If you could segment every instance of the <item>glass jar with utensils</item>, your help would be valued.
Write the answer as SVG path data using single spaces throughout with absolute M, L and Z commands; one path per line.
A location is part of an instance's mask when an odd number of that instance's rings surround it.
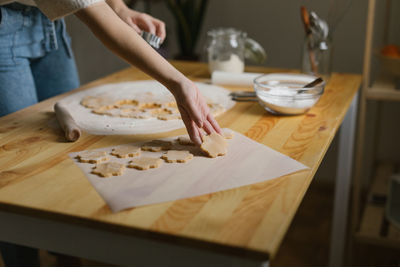
M 329 35 L 329 28 L 327 23 L 323 20 L 318 17 L 316 13 L 312 11 L 309 13 L 306 11 L 304 11 L 303 18 L 303 22 L 305 27 L 306 33 L 303 45 L 302 54 L 302 59 L 301 63 L 302 67 L 302 72 L 313 75 L 322 76 L 326 80 L 328 79 L 331 73 L 332 48 L 332 44 L 331 39 Z
M 302 57 L 302 72 L 304 73 L 321 76 L 327 80 L 331 73 L 332 46 L 331 42 L 329 38 L 320 40 L 316 40 L 307 36 L 304 41 Z

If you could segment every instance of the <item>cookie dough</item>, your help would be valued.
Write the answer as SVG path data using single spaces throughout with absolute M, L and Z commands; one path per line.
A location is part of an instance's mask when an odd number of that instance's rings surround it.
M 149 111 L 152 115 L 157 116 L 162 115 L 175 114 L 179 114 L 178 110 L 174 108 L 170 108 L 166 107 L 167 108 L 162 108 L 150 109 Z
M 208 157 L 216 158 L 214 157 L 225 155 L 227 151 L 227 143 L 224 137 L 215 132 L 214 132 L 209 135 L 203 137 L 203 142 L 200 147 L 202 151 L 206 153 Z
M 165 121 L 181 119 L 177 104 L 172 95 L 168 96 L 156 97 L 150 92 L 136 95 L 134 99 L 122 99 L 116 100 L 107 95 L 89 96 L 84 97 L 81 101 L 81 104 L 87 108 L 92 109 L 92 113 L 102 115 L 107 115 L 113 117 L 141 119 L 150 119 L 152 118 Z M 217 116 L 225 112 L 225 108 L 218 103 L 208 102 L 211 114 Z
M 165 107 L 176 108 L 177 110 L 177 103 L 175 101 L 171 101 L 173 102 L 170 102 L 163 104 Z
M 153 102 L 139 102 L 139 108 L 146 109 L 152 109 L 159 108 L 163 105 L 161 103 Z
M 123 99 L 116 102 L 115 101 L 115 106 L 123 109 L 130 108 L 137 108 L 139 103 L 137 100 L 131 99 Z
M 138 105 L 130 104 L 123 104 L 121 105 L 117 105 L 117 107 L 123 110 L 128 109 L 132 109 L 136 110 L 134 109 L 139 109 Z
M 101 163 L 95 166 L 92 171 L 93 174 L 96 174 L 102 177 L 118 176 L 122 175 L 125 169 L 125 165 L 117 162 L 107 162 L 105 163 Z
M 172 163 L 176 162 L 181 163 L 185 163 L 192 159 L 193 159 L 193 154 L 192 154 L 188 151 L 170 150 L 169 150 L 160 157 L 165 160 L 167 162 Z
M 100 108 L 91 110 L 93 111 L 91 112 L 97 114 L 102 115 L 106 115 L 116 117 L 121 116 L 122 112 L 122 110 L 118 108 L 108 108 L 102 107 Z
M 180 136 L 182 137 L 178 137 L 176 140 L 180 145 L 184 145 L 184 146 L 188 145 L 193 146 L 194 144 L 190 139 L 189 137 L 185 136 Z
M 133 168 L 140 170 L 147 170 L 151 168 L 157 168 L 162 165 L 162 161 L 160 158 L 144 157 L 139 157 L 141 158 L 136 158 L 131 161 L 128 163 L 128 167 Z
M 181 118 L 180 114 L 167 114 L 163 115 L 160 115 L 156 117 L 160 120 L 164 120 L 166 121 L 168 120 L 172 120 L 181 119 Z
M 117 148 L 113 148 L 111 154 L 120 158 L 124 158 L 131 157 L 139 156 L 141 152 L 141 148 L 137 146 L 133 145 L 125 145 Z
M 150 117 L 150 114 L 145 111 L 144 111 L 141 109 L 123 109 L 121 112 L 121 117 L 136 118 L 141 119 L 145 119 Z
M 154 140 L 149 142 L 148 142 L 143 145 L 142 145 L 141 149 L 144 151 L 147 151 L 158 152 L 162 150 L 167 150 L 171 148 L 172 146 L 172 142 L 168 141 L 160 140 Z
M 104 151 L 83 151 L 78 154 L 77 157 L 80 162 L 87 163 L 97 163 L 109 160 L 109 157 L 108 157 L 106 152 Z
M 87 96 L 82 99 L 81 104 L 82 105 L 88 108 L 96 109 L 103 108 L 110 108 L 114 107 L 115 101 L 112 99 L 108 97 L 104 96 Z
M 234 134 L 232 130 L 224 128 L 223 130 L 222 128 L 222 133 L 224 138 L 227 139 L 232 139 L 234 136 Z

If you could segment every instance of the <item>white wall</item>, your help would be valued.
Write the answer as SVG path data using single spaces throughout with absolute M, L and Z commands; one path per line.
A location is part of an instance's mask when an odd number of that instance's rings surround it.
M 315 11 L 322 17 L 328 19 L 329 0 L 311 0 L 307 1 L 291 0 L 254 0 L 250 1 L 236 0 L 214 0 L 209 3 L 200 39 L 196 50 L 201 54 L 204 48 L 206 32 L 210 29 L 222 26 L 232 26 L 247 32 L 249 36 L 261 43 L 267 52 L 268 56 L 265 66 L 296 68 L 300 68 L 301 49 L 304 33 L 300 18 L 300 6 L 304 5 L 308 8 Z M 334 57 L 333 70 L 341 72 L 362 72 L 362 64 L 366 11 L 366 0 L 352 0 L 352 4 L 345 14 L 342 21 L 337 26 L 333 38 Z M 67 20 L 69 31 L 73 39 L 73 46 L 76 56 L 82 82 L 86 82 L 94 79 L 116 70 L 128 66 L 123 62 L 116 58 L 102 46 L 80 22 L 71 15 Z M 168 33 L 167 48 L 169 57 L 175 56 L 178 50 L 176 40 L 174 20 L 162 1 L 156 1 L 152 6 L 152 14 L 166 22 L 168 27 Z M 337 11 L 345 11 L 344 5 L 351 0 L 335 0 L 339 7 Z M 140 2 L 137 9 L 143 9 Z M 335 12 L 339 14 L 344 12 Z
M 300 19 L 300 6 L 304 5 L 309 9 L 316 11 L 320 17 L 327 18 L 331 1 L 335 2 L 335 17 L 343 15 L 343 19 L 336 27 L 333 37 L 334 56 L 333 63 L 333 70 L 337 72 L 344 72 L 361 73 L 362 71 L 365 36 L 365 27 L 368 1 L 364 0 L 252 0 L 247 1 L 239 0 L 210 0 L 197 50 L 201 55 L 203 51 L 206 32 L 211 28 L 223 26 L 235 27 L 247 32 L 249 36 L 261 43 L 267 52 L 268 56 L 265 66 L 290 68 L 300 68 L 301 47 L 304 36 L 304 31 Z M 66 19 L 73 42 L 73 46 L 82 83 L 87 82 L 111 73 L 128 66 L 127 64 L 106 50 L 80 22 L 75 17 L 71 16 Z M 399 103 L 384 104 L 381 120 L 383 134 L 380 139 L 378 153 L 379 158 L 400 158 L 400 143 L 397 139 L 400 134 L 400 127 L 397 119 L 400 115 Z M 166 21 L 168 34 L 165 46 L 169 58 L 177 54 L 177 49 L 174 20 L 162 1 L 156 1 L 152 6 L 152 15 Z M 336 161 L 337 141 L 335 140 L 328 152 L 317 175 L 320 179 L 331 180 L 335 171 Z M 400 24 L 393 14 L 399 14 L 400 8 L 400 1 L 393 1 L 390 41 L 400 43 Z M 368 119 L 367 158 L 371 159 L 371 154 L 374 129 L 373 123 L 376 105 L 372 102 L 369 106 Z M 379 3 L 376 27 L 381 29 L 386 15 L 382 13 L 385 1 L 376 1 Z M 377 30 L 376 43 L 380 43 L 383 35 L 381 30 Z M 137 10 L 142 10 L 142 1 L 137 6 Z M 345 6 L 351 2 L 345 14 Z M 372 163 L 369 159 L 367 166 Z M 371 168 L 366 168 L 367 173 Z
M 290 0 L 254 0 L 250 1 L 236 0 L 210 0 L 197 51 L 202 52 L 205 42 L 206 32 L 210 29 L 222 26 L 228 26 L 240 29 L 248 33 L 248 35 L 262 44 L 268 54 L 266 66 L 300 68 L 301 48 L 304 36 L 303 26 L 300 19 L 300 6 L 304 5 L 309 9 L 316 11 L 323 18 L 328 18 L 329 0 L 312 0 L 308 1 Z M 366 0 L 352 0 L 353 2 L 340 24 L 337 25 L 333 38 L 333 45 L 335 54 L 333 67 L 335 71 L 346 72 L 361 72 L 362 66 L 362 57 L 366 11 Z M 175 40 L 174 24 L 169 13 L 165 9 L 163 3 L 157 3 L 153 9 L 153 14 L 167 21 L 169 26 L 170 40 L 169 40 L 171 55 L 175 55 L 177 51 Z M 350 0 L 335 0 L 339 7 L 337 14 L 342 14 L 345 9 L 344 4 Z

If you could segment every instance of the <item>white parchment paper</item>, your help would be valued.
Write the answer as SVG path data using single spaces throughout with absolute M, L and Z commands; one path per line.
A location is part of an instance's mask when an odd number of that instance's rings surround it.
M 187 163 L 168 163 L 164 162 L 162 166 L 156 169 L 142 170 L 127 168 L 122 176 L 115 176 L 108 178 L 103 178 L 90 173 L 95 164 L 81 163 L 76 159 L 77 152 L 69 154 L 71 158 L 82 171 L 96 190 L 114 212 L 133 207 L 176 200 L 215 192 L 265 181 L 309 168 L 299 162 L 264 145 L 258 143 L 234 131 L 234 138 L 229 140 L 228 152 L 225 156 L 214 158 L 205 157 L 197 147 L 183 146 L 174 143 L 174 149 L 189 149 L 195 157 Z M 160 157 L 164 152 L 154 152 L 142 151 L 142 156 Z M 131 158 L 121 159 L 110 155 L 111 160 L 126 163 L 130 162 Z M 111 152 L 113 146 L 96 150 Z M 175 141 L 176 137 L 162 139 Z M 134 143 L 140 145 L 145 142 Z

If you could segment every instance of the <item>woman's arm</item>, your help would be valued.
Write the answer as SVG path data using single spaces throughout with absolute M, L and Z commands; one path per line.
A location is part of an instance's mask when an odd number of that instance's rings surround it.
M 88 7 L 77 12 L 76 15 L 81 21 L 85 23 L 102 43 L 116 54 L 154 78 L 168 88 L 174 96 L 177 102 L 181 115 L 192 141 L 199 145 L 201 142 L 201 133 L 200 128 L 202 128 L 208 133 L 215 131 L 221 133 L 220 127 L 211 114 L 207 105 L 194 83 L 187 78 L 162 57 L 152 48 L 136 33 L 134 29 L 124 22 L 118 16 L 106 3 L 102 2 Z

